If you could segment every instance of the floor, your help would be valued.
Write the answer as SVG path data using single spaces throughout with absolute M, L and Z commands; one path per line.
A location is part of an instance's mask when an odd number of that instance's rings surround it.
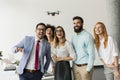
M 101 66 L 98 66 L 94 67 L 94 72 L 93 73 L 92 80 L 105 80 L 104 72 L 103 71 L 103 67 Z M 19 80 L 17 79 L 18 77 L 15 73 L 14 71 L 0 71 L 0 76 L 1 74 L 0 79 L 1 80 L 14 80 L 12 79 L 16 78 L 16 80 Z M 49 79 L 44 78 L 43 80 L 53 80 L 53 77 L 49 77 Z M 8 74 L 7 76 L 5 75 Z
M 93 77 L 92 75 L 92 80 L 105 80 L 104 72 L 103 67 L 104 66 L 95 66 L 94 68 Z M 54 80 L 52 79 L 44 79 L 47 80 Z

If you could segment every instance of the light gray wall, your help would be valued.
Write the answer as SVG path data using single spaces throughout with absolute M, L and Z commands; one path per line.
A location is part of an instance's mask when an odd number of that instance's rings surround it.
M 109 27 L 111 25 L 111 21 L 107 18 L 112 16 L 109 15 L 109 12 L 111 12 L 110 7 L 112 7 L 111 4 L 112 3 L 107 1 L 109 0 L 71 0 L 0 0 L 0 50 L 2 50 L 4 55 L 7 57 L 10 53 L 10 55 L 14 53 L 11 52 L 12 47 L 26 35 L 34 35 L 34 32 L 36 24 L 40 22 L 43 22 L 52 24 L 56 26 L 60 25 L 64 27 L 66 34 L 68 40 L 70 40 L 72 36 L 73 32 L 73 27 L 72 20 L 73 16 L 79 15 L 77 16 L 82 16 L 85 21 L 84 28 L 88 30 L 92 35 L 93 33 L 93 28 L 94 24 L 98 21 L 101 21 L 107 24 L 105 25 L 108 26 L 108 29 L 111 30 Z M 46 12 L 47 11 L 59 11 L 57 10 L 61 11 L 60 14 L 61 15 L 53 16 L 48 16 Z M 111 36 L 113 36 L 119 33 L 117 32 L 114 32 L 115 31 L 116 31 L 116 27 L 113 29 L 115 30 L 112 32 L 109 31 L 110 34 L 114 34 Z M 98 58 L 95 63 L 95 64 L 99 64 Z M 117 21 L 116 23 L 113 25 L 116 25 Z M 119 37 L 118 39 L 120 39 Z M 114 11 L 114 8 L 113 9 Z
M 119 49 L 120 51 L 120 34 L 119 36 L 120 32 L 120 0 L 107 0 L 107 8 L 108 12 L 107 10 L 108 18 L 108 30 L 109 36 L 110 34 L 113 38 L 114 36 L 114 40 L 115 38 L 118 44 Z

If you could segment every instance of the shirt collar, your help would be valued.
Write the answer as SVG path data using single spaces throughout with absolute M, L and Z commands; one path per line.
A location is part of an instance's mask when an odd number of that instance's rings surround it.
M 35 42 L 39 41 L 38 40 L 36 36 L 35 37 Z M 43 39 L 40 40 L 40 41 L 41 42 Z
M 76 34 L 76 35 L 80 35 L 80 34 L 84 33 L 85 29 L 84 28 L 81 32 L 77 33 Z

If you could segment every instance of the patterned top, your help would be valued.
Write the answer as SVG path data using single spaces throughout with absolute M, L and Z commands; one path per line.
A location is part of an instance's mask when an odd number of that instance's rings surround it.
M 52 52 L 50 53 L 59 57 L 68 57 L 69 56 L 73 58 L 74 61 L 75 59 L 75 53 L 73 48 L 70 42 L 66 41 L 64 45 L 58 48 L 57 46 L 55 49 L 52 45 L 51 50 Z

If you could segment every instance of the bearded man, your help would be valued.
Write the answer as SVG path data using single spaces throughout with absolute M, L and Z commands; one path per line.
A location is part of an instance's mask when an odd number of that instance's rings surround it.
M 94 44 L 94 40 L 92 36 L 89 32 L 84 29 L 83 30 L 83 25 L 84 21 L 82 17 L 76 16 L 74 18 L 73 16 L 73 21 L 74 31 L 75 33 L 72 39 L 72 44 L 74 49 L 76 53 L 76 58 L 74 62 L 73 68 L 74 80 L 92 80 L 93 68 L 93 66 L 95 58 L 95 53 Z

